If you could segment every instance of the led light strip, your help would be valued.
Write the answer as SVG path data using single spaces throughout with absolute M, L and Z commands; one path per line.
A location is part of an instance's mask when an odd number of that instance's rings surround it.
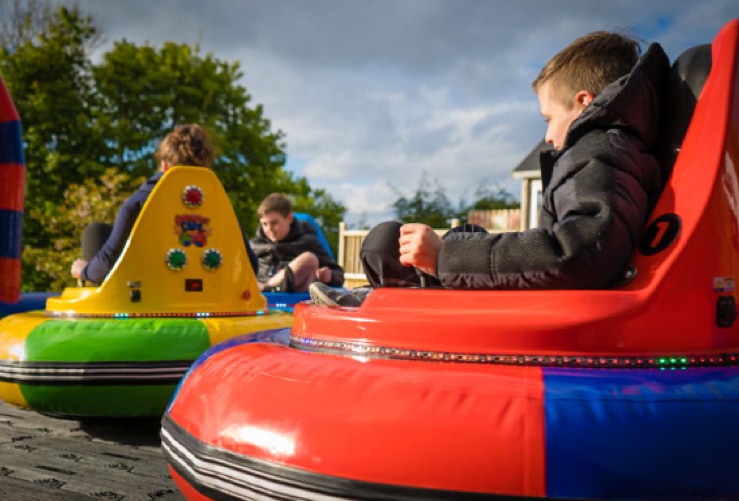
M 739 353 L 729 353 L 706 355 L 679 355 L 630 357 L 567 355 L 523 355 L 446 352 L 410 349 L 370 345 L 364 343 L 324 340 L 302 337 L 290 336 L 290 346 L 299 349 L 360 357 L 419 361 L 501 365 L 518 366 L 567 367 L 577 368 L 664 369 L 699 367 L 739 366 Z
M 256 310 L 254 311 L 232 312 L 169 312 L 137 313 L 82 313 L 72 312 L 46 311 L 45 315 L 49 317 L 58 318 L 111 318 L 118 319 L 141 318 L 203 318 L 226 317 L 247 317 L 264 315 L 270 313 L 266 310 Z

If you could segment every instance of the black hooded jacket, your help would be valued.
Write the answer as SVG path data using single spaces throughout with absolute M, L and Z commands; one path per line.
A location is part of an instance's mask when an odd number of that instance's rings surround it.
M 543 197 L 539 226 L 528 231 L 496 234 L 453 232 L 445 236 L 437 263 L 437 274 L 443 285 L 455 288 L 490 289 L 587 289 L 606 288 L 620 275 L 633 253 L 649 213 L 660 193 L 663 182 L 656 154 L 662 89 L 670 63 L 660 45 L 652 44 L 630 73 L 606 87 L 570 126 L 562 149 L 543 153 L 541 159 Z
M 284 240 L 274 242 L 267 238 L 260 226 L 257 231 L 257 236 L 249 241 L 258 259 L 259 263 L 257 278 L 260 282 L 265 282 L 281 268 L 285 267 L 291 261 L 304 252 L 312 252 L 318 259 L 319 267 L 329 267 L 331 271 L 331 280 L 328 285 L 335 286 L 342 286 L 344 281 L 344 271 L 329 255 L 314 232 L 309 230 L 310 223 L 304 223 L 294 218 L 288 234 Z

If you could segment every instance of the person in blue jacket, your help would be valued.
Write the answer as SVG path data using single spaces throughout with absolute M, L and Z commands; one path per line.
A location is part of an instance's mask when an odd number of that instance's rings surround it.
M 155 157 L 159 165 L 157 172 L 142 184 L 138 190 L 123 203 L 112 226 L 104 223 L 94 223 L 85 228 L 82 237 L 83 258 L 75 260 L 71 269 L 72 276 L 84 282 L 99 284 L 103 282 L 122 252 L 137 218 L 145 202 L 164 172 L 173 166 L 179 165 L 209 167 L 214 157 L 214 150 L 206 131 L 198 124 L 179 125 L 161 141 L 155 153 Z M 257 269 L 258 261 L 247 239 L 243 238 L 253 269 Z

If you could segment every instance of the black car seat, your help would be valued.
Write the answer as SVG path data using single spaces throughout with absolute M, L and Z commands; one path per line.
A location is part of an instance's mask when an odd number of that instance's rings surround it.
M 710 71 L 712 62 L 711 53 L 711 44 L 703 44 L 686 50 L 675 60 L 669 73 L 666 85 L 663 106 L 659 156 L 663 170 L 663 184 L 669 177 L 691 120 L 695 106 Z

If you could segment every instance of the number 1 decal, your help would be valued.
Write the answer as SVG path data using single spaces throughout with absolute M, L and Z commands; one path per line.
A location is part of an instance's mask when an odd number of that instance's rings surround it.
M 647 256 L 656 254 L 664 250 L 676 240 L 681 228 L 681 220 L 679 216 L 672 213 L 662 215 L 651 222 L 646 228 L 641 239 L 638 249 L 640 253 Z

